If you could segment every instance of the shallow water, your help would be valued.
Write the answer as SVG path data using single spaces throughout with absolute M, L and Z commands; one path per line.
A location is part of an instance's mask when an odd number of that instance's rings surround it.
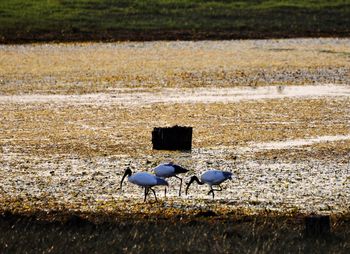
M 159 103 L 171 104 L 176 103 L 233 103 L 242 101 L 293 98 L 333 97 L 350 97 L 350 86 L 344 85 L 339 85 L 326 84 L 322 85 L 296 86 L 271 86 L 251 88 L 252 87 L 218 88 L 207 88 L 185 89 L 160 89 L 150 92 L 144 91 L 140 91 L 133 89 L 121 89 L 108 94 L 103 93 L 76 95 L 45 95 L 39 94 L 4 96 L 0 96 L 0 103 L 61 103 L 84 104 L 95 104 L 99 105 L 114 104 L 129 106 L 136 106 Z
M 249 147 L 245 148 L 242 148 L 242 151 L 250 151 L 248 150 L 257 151 L 261 150 L 282 149 L 288 149 L 294 147 L 298 147 L 316 144 L 316 143 L 329 142 L 348 140 L 350 139 L 350 135 L 337 135 L 333 136 L 322 136 L 311 138 L 299 139 L 280 141 L 271 142 L 257 143 L 251 143 Z

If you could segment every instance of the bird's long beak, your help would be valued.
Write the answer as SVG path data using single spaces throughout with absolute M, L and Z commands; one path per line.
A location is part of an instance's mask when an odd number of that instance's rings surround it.
M 130 176 L 132 173 L 130 169 L 128 167 L 125 171 L 125 172 L 120 183 L 120 188 L 118 189 L 122 190 L 122 184 L 124 180 L 126 177 L 126 176 Z
M 120 183 L 120 188 L 118 189 L 122 190 L 122 184 L 124 180 L 127 175 L 128 174 L 124 174 Z
M 189 194 L 188 193 L 188 190 L 190 186 L 194 180 L 193 176 L 188 183 L 186 183 L 185 195 Z
M 187 185 L 185 191 L 185 195 L 189 194 L 188 193 L 188 189 L 191 183 L 192 182 L 185 184 Z

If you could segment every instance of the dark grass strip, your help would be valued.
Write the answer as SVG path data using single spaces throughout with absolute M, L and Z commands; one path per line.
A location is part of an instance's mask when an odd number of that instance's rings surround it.
M 219 39 L 264 38 L 278 38 L 328 36 L 336 36 L 345 37 L 350 35 L 350 0 L 326 1 L 233 1 L 195 1 L 179 0 L 125 1 L 107 0 L 43 1 L 11 0 L 13 1 L 0 1 L 0 43 L 44 41 L 85 41 L 144 40 L 169 40 L 182 39 L 186 40 Z

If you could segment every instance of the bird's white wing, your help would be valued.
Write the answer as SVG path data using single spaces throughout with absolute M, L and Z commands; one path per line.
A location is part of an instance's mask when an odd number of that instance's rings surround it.
M 157 179 L 154 175 L 144 172 L 138 172 L 140 173 L 136 173 L 129 177 L 128 179 L 130 182 L 144 187 L 157 185 Z
M 218 170 L 208 170 L 210 171 L 206 171 L 201 177 L 202 182 L 204 182 L 210 185 L 216 185 L 221 183 L 226 180 L 226 178 L 223 173 L 222 171 Z
M 175 175 L 175 167 L 170 164 L 160 164 L 162 165 L 158 165 L 155 169 L 154 167 L 154 171 L 156 175 L 156 176 L 166 178 L 166 177 L 170 177 Z

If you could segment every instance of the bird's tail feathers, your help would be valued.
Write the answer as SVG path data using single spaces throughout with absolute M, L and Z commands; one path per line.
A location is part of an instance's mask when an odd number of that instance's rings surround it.
M 232 172 L 224 171 L 223 173 L 225 178 L 228 179 L 232 180 L 232 177 L 233 173 Z
M 176 174 L 183 173 L 187 173 L 189 170 L 178 165 L 173 165 L 174 169 Z
M 164 179 L 159 177 L 157 177 L 157 185 L 162 185 L 169 186 L 168 182 Z

